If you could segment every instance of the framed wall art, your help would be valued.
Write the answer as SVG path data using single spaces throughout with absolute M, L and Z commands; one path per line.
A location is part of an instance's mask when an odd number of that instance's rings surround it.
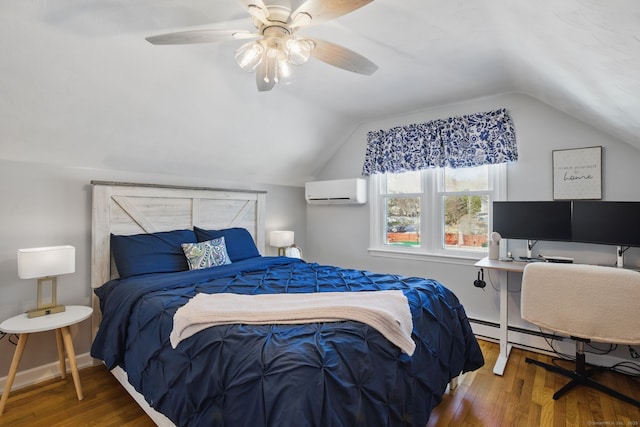
M 602 198 L 602 146 L 596 147 L 590 147 L 574 149 L 555 150 L 552 152 L 553 162 L 553 200 L 598 200 Z

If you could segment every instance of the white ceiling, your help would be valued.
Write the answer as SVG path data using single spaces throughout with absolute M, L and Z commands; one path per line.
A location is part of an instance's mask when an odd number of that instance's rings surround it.
M 498 93 L 517 92 L 529 94 L 640 148 L 640 0 L 379 0 L 334 21 L 301 31 L 345 46 L 366 56 L 381 67 L 372 77 L 353 74 L 314 60 L 298 68 L 296 82 L 262 93 L 256 92 L 254 76 L 239 69 L 232 55 L 242 41 L 190 46 L 153 46 L 144 40 L 145 36 L 192 28 L 253 29 L 238 0 L 0 0 L 0 158 L 95 168 L 169 173 L 224 179 L 300 185 L 331 156 L 358 124 L 371 119 Z

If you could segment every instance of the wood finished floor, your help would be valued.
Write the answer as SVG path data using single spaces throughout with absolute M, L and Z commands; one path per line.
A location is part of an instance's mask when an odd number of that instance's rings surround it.
M 550 357 L 513 348 L 504 376 L 496 376 L 491 372 L 499 350 L 497 344 L 484 341 L 479 341 L 487 363 L 479 370 L 465 375 L 454 393 L 445 394 L 443 401 L 433 412 L 428 427 L 459 426 L 505 427 L 540 426 L 640 426 L 640 409 L 591 389 L 577 388 L 558 401 L 552 400 L 551 395 L 565 383 L 567 379 L 524 362 L 527 356 L 547 362 L 552 361 Z M 4 412 L 0 417 L 0 426 L 58 427 L 67 426 L 155 426 L 152 422 L 103 366 L 82 369 L 80 373 L 84 395 L 84 401 L 77 401 L 71 375 L 65 380 L 56 379 L 11 393 Z M 607 385 L 640 400 L 640 383 L 632 378 L 608 372 L 596 374 L 596 379 Z M 562 362 L 565 366 L 570 367 L 570 363 Z

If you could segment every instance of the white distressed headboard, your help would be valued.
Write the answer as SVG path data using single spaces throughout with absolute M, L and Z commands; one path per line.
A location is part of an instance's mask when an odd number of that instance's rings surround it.
M 265 191 L 220 189 L 209 188 L 93 181 L 92 215 L 91 288 L 98 288 L 111 279 L 117 277 L 117 271 L 111 258 L 110 237 L 111 233 L 125 235 L 193 228 L 197 226 L 206 229 L 219 229 L 233 227 L 247 228 L 253 237 L 260 253 L 264 254 L 265 245 L 264 214 L 266 195 Z M 93 325 L 94 337 L 101 318 L 97 297 L 93 295 L 94 312 Z

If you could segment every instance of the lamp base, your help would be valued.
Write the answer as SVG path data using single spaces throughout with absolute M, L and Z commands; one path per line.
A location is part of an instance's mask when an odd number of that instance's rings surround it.
M 57 278 L 54 276 L 48 276 L 38 279 L 37 296 L 37 305 L 35 309 L 27 311 L 27 317 L 30 318 L 38 317 L 65 311 L 65 305 L 57 305 Z M 43 301 L 43 286 L 48 280 L 51 284 L 51 297 L 50 301 L 46 302 Z
M 65 305 L 57 305 L 54 306 L 38 308 L 31 310 L 27 311 L 27 317 L 30 318 L 38 317 L 42 316 L 61 312 L 65 312 Z

